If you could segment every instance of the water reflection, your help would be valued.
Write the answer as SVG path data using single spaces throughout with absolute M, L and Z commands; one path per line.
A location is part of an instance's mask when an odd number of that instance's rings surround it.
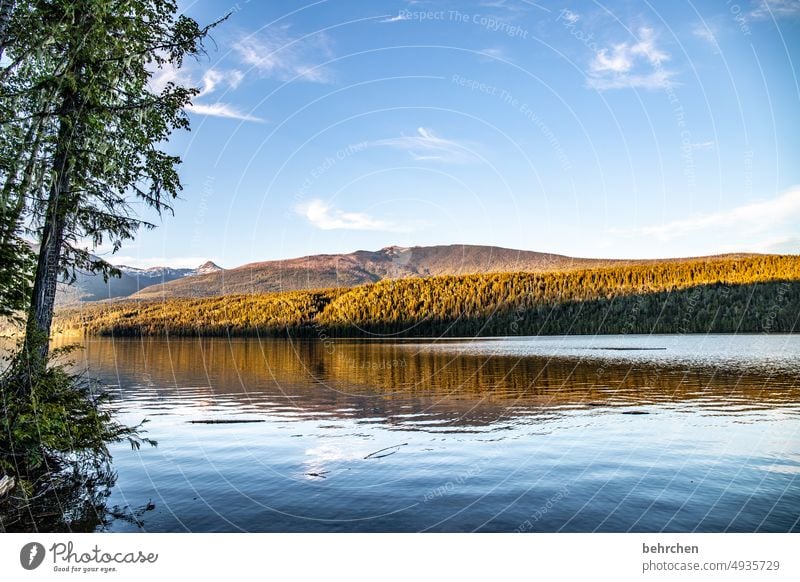
M 738 412 L 777 409 L 796 412 L 800 397 L 796 376 L 746 373 L 735 374 L 717 370 L 590 359 L 577 360 L 566 357 L 455 354 L 418 345 L 343 341 L 328 345 L 314 341 L 194 340 L 144 340 L 91 340 L 86 343 L 85 363 L 105 373 L 114 370 L 123 401 L 140 401 L 146 393 L 157 401 L 177 397 L 200 411 L 209 406 L 233 406 L 233 411 L 269 411 L 316 415 L 323 413 L 345 417 L 392 417 L 401 424 L 414 416 L 407 411 L 410 401 L 429 411 L 452 417 L 454 423 L 492 423 L 500 416 L 536 410 L 549 411 L 579 407 L 632 407 L 692 401 L 711 412 Z
M 136 514 L 126 508 L 110 506 L 107 501 L 117 478 L 109 462 L 102 459 L 91 459 L 84 462 L 79 462 L 53 475 L 45 475 L 38 481 L 26 484 L 26 491 L 19 486 L 0 500 L 0 532 L 8 533 L 23 532 L 61 532 L 86 533 L 105 529 L 113 520 L 126 520 L 136 524 Z
M 798 529 L 800 454 L 800 390 L 792 361 L 793 339 L 752 340 L 742 336 L 725 352 L 701 351 L 693 338 L 669 339 L 668 349 L 645 355 L 573 342 L 564 348 L 533 339 L 447 342 L 335 342 L 202 339 L 87 340 L 82 364 L 113 387 L 124 420 L 132 423 L 150 417 L 150 435 L 161 443 L 158 448 L 136 452 L 115 449 L 115 467 L 120 474 L 110 504 L 139 507 L 154 503 L 139 527 L 118 519 L 109 528 L 124 531 L 791 531 Z M 191 424 L 196 420 L 232 420 L 263 420 L 253 424 Z M 619 348 L 640 340 L 604 338 L 607 347 Z M 749 363 L 739 369 L 726 364 L 731 358 Z

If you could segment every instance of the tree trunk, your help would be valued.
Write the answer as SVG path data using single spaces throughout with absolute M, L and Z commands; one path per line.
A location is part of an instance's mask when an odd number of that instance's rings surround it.
M 28 365 L 32 374 L 36 374 L 45 363 L 49 350 L 49 340 L 53 316 L 55 297 L 60 270 L 61 254 L 64 241 L 64 234 L 71 204 L 70 193 L 72 166 L 70 162 L 70 154 L 75 136 L 74 119 L 78 110 L 74 93 L 69 92 L 64 96 L 57 144 L 53 162 L 53 176 L 42 233 L 27 324 L 24 353 L 28 359 Z

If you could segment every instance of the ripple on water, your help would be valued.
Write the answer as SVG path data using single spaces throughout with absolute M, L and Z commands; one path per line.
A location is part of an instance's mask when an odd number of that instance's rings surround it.
M 509 338 L 438 342 L 337 342 L 333 353 L 313 348 L 313 342 L 194 340 L 187 342 L 171 340 L 167 351 L 159 340 L 92 341 L 85 354 L 93 374 L 108 380 L 125 421 L 152 420 L 145 428 L 160 446 L 133 452 L 121 445 L 113 449 L 119 479 L 111 503 L 136 506 L 155 500 L 158 507 L 145 515 L 145 528 L 154 531 L 512 531 L 528 520 L 537 531 L 786 531 L 798 529 L 800 450 L 800 345 L 796 336 L 623 336 L 595 338 Z M 190 424 L 191 420 L 243 419 L 265 420 L 248 424 Z M 389 369 L 378 364 L 388 360 L 405 364 Z M 115 522 L 111 529 L 124 530 L 135 526 Z M 352 362 L 375 362 L 354 368 Z M 325 370 L 312 378 L 308 370 Z

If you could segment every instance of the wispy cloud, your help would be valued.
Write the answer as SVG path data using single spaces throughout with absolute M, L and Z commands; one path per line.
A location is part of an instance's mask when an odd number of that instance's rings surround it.
M 349 212 L 334 208 L 332 205 L 320 199 L 313 199 L 297 205 L 294 210 L 306 219 L 314 226 L 322 230 L 376 230 L 391 231 L 402 230 L 390 222 L 376 218 L 362 212 Z
M 200 89 L 200 96 L 214 92 L 220 84 L 225 84 L 227 89 L 232 90 L 236 89 L 244 78 L 244 74 L 240 71 L 235 69 L 226 71 L 211 68 L 204 72 L 202 79 L 202 85 Z
M 678 220 L 663 224 L 623 230 L 612 230 L 610 233 L 625 236 L 638 236 L 657 237 L 664 240 L 676 238 L 690 233 L 700 231 L 715 232 L 721 229 L 730 229 L 734 228 L 751 233 L 766 232 L 800 218 L 800 187 L 795 187 L 773 199 L 755 201 L 729 210 Z
M 151 90 L 157 93 L 162 91 L 170 82 L 178 84 L 199 87 L 200 92 L 185 109 L 195 114 L 254 122 L 263 122 L 264 120 L 256 116 L 242 112 L 238 107 L 224 102 L 207 103 L 210 95 L 223 88 L 227 91 L 236 90 L 244 78 L 244 74 L 237 69 L 225 70 L 210 68 L 203 72 L 201 78 L 197 80 L 197 73 L 186 68 L 163 67 L 155 72 L 151 78 L 150 83 Z
M 756 0 L 754 9 L 750 12 L 750 16 L 755 19 L 763 19 L 800 18 L 800 0 Z
M 383 139 L 374 141 L 369 145 L 388 147 L 398 149 L 409 153 L 414 160 L 423 161 L 428 160 L 449 163 L 466 163 L 475 159 L 469 148 L 464 144 L 457 141 L 440 137 L 431 130 L 424 127 L 418 127 L 415 135 Z
M 623 42 L 597 50 L 590 64 L 587 82 L 590 87 L 600 90 L 627 88 L 657 89 L 667 87 L 675 73 L 663 68 L 663 63 L 670 60 L 670 55 L 656 45 L 657 37 L 652 28 L 642 26 L 639 30 L 637 42 Z
M 692 28 L 692 34 L 697 38 L 704 41 L 709 44 L 715 53 L 719 53 L 719 45 L 717 39 L 717 33 L 714 27 L 707 23 L 696 23 Z
M 284 81 L 299 79 L 312 82 L 326 83 L 332 80 L 330 71 L 319 64 L 331 57 L 330 40 L 325 34 L 319 33 L 305 37 L 296 37 L 290 34 L 289 26 L 283 27 L 271 27 L 257 34 L 246 36 L 234 44 L 234 48 L 244 64 L 252 67 L 263 75 Z
M 528 0 L 521 2 L 517 0 L 484 0 L 478 3 L 481 8 L 493 11 L 499 14 L 502 14 L 507 17 L 517 17 L 522 16 L 529 12 L 531 8 L 535 7 L 546 12 L 551 12 L 548 8 L 534 3 Z
M 636 62 L 644 60 L 656 66 L 669 59 L 669 55 L 656 47 L 655 42 L 655 34 L 651 28 L 645 27 L 640 29 L 638 42 L 633 44 L 627 43 L 619 43 L 610 48 L 601 49 L 596 54 L 591 66 L 592 72 L 599 73 L 611 72 L 616 73 L 626 73 L 632 70 Z
M 177 68 L 170 65 L 164 65 L 154 71 L 148 83 L 150 90 L 154 93 L 161 93 L 169 83 L 182 84 L 192 84 L 192 79 L 186 68 Z
M 377 22 L 380 23 L 391 23 L 405 21 L 411 19 L 406 13 L 401 11 L 397 15 L 390 17 L 385 18 Z
M 491 61 L 498 59 L 508 60 L 508 56 L 505 50 L 501 47 L 490 47 L 479 50 L 479 54 L 482 56 L 482 60 Z
M 196 114 L 224 118 L 263 123 L 263 119 L 240 111 L 235 107 L 225 103 L 218 102 L 209 104 L 197 103 L 193 103 L 186 107 L 187 110 Z

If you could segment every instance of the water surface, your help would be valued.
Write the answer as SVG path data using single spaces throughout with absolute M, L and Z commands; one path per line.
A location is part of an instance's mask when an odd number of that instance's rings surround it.
M 160 446 L 135 452 L 120 444 L 112 449 L 119 477 L 110 502 L 130 512 L 154 504 L 135 521 L 115 520 L 111 531 L 797 531 L 800 527 L 800 338 L 793 335 L 741 335 L 737 336 L 620 336 L 379 342 L 345 340 L 330 342 L 241 339 L 88 339 L 82 356 L 91 373 L 111 385 L 123 419 L 130 424 L 149 418 L 148 431 Z

